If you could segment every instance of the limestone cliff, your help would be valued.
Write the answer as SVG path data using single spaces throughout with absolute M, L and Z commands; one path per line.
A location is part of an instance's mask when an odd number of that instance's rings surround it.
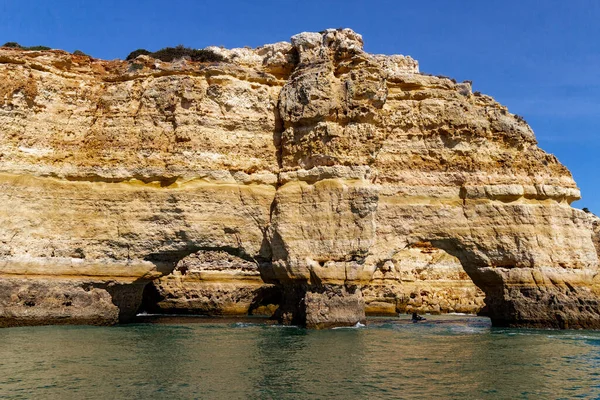
M 413 310 L 423 306 L 460 311 L 462 294 L 468 296 L 467 307 L 480 308 L 480 295 L 460 269 L 485 293 L 485 303 L 494 324 L 520 326 L 600 327 L 598 264 L 590 217 L 568 205 L 581 196 L 568 170 L 552 156 L 539 149 L 529 125 L 488 96 L 472 92 L 471 83 L 420 74 L 417 62 L 409 57 L 365 54 L 361 36 L 346 29 L 294 35 L 290 44 L 283 42 L 252 49 L 207 48 L 225 59 L 218 63 L 197 63 L 182 59 L 168 64 L 143 55 L 132 61 L 105 61 L 58 51 L 0 50 L 0 280 L 0 325 L 47 323 L 113 323 L 130 319 L 140 306 L 144 288 L 157 309 L 234 313 L 263 306 L 261 297 L 281 303 L 276 315 L 284 322 L 317 327 L 351 324 L 364 320 L 365 304 L 373 309 Z M 283 297 L 265 296 L 262 288 L 280 288 Z
M 599 259 L 600 257 L 600 218 L 594 215 L 592 218 L 593 220 L 592 224 L 593 234 L 593 242 L 595 246 Z

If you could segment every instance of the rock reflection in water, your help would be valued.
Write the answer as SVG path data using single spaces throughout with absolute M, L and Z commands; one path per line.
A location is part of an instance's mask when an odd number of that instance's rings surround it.
M 379 398 L 570 398 L 580 396 L 598 398 L 600 394 L 599 355 L 600 331 L 555 331 L 492 329 L 486 319 L 462 316 L 428 316 L 428 321 L 413 324 L 406 319 L 371 319 L 367 327 L 316 331 L 270 325 L 259 319 L 240 321 L 193 318 L 123 326 L 114 328 L 65 326 L 55 327 L 15 328 L 0 330 L 0 398 L 7 398 L 178 398 L 250 399 Z

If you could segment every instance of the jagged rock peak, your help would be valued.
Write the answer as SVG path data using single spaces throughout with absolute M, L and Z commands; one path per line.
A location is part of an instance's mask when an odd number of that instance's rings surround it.
M 388 69 L 409 73 L 419 73 L 418 62 L 409 56 L 397 55 L 371 55 L 363 51 L 364 42 L 361 35 L 348 28 L 329 29 L 319 32 L 302 32 L 291 37 L 291 42 L 280 42 L 264 45 L 253 49 L 248 47 L 228 49 L 211 45 L 205 49 L 215 52 L 229 62 L 242 65 L 271 67 L 276 66 L 284 67 L 285 65 L 292 66 L 297 62 L 304 63 L 312 63 L 326 61 L 334 57 L 357 56 L 377 62 Z
M 329 29 L 322 32 L 305 32 L 292 36 L 291 41 L 293 47 L 298 51 L 299 57 L 299 61 L 302 63 L 314 62 L 318 60 L 328 60 L 330 51 L 344 52 L 353 54 L 363 52 L 363 43 L 362 36 L 349 29 Z

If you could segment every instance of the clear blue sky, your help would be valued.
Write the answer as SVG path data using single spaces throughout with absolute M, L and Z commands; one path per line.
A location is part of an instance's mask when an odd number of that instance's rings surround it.
M 474 81 L 474 89 L 493 96 L 512 112 L 524 116 L 536 133 L 540 146 L 569 167 L 582 191 L 583 199 L 573 205 L 588 208 L 600 216 L 600 181 L 597 176 L 600 153 L 600 0 L 525 0 L 483 1 L 477 0 L 385 1 L 312 1 L 254 1 L 148 0 L 144 1 L 2 0 L 0 4 L 0 42 L 16 41 L 24 45 L 44 45 L 71 51 L 78 49 L 98 58 L 123 58 L 137 47 L 152 50 L 179 44 L 199 48 L 209 45 L 222 45 L 228 47 L 255 46 L 284 40 L 301 31 L 318 31 L 326 28 L 349 27 L 362 34 L 368 52 L 410 55 L 420 61 L 421 71 Z

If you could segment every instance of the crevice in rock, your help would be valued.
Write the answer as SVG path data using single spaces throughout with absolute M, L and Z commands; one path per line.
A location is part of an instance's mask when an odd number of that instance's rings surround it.
M 283 167 L 283 159 L 282 136 L 285 128 L 284 123 L 279 111 L 279 99 L 276 106 L 274 109 L 274 121 L 275 123 L 273 133 L 273 142 L 276 149 L 276 154 L 277 166 L 280 171 Z
M 154 282 L 149 282 L 144 288 L 142 296 L 142 300 L 137 312 L 138 313 L 159 314 L 163 313 L 163 310 L 159 309 L 157 305 L 162 299 L 159 292 L 157 288 L 153 283 Z
M 162 175 L 158 176 L 136 175 L 135 174 L 127 177 L 123 177 L 115 178 L 102 176 L 94 174 L 73 176 L 75 175 L 67 175 L 65 176 L 53 174 L 45 174 L 40 177 L 58 179 L 75 182 L 107 183 L 121 183 L 128 182 L 132 180 L 137 180 L 147 184 L 157 182 L 162 187 L 168 187 L 175 183 L 180 177 L 178 176 L 166 176 Z
M 250 315 L 267 315 L 271 316 L 275 313 L 270 311 L 270 307 L 274 305 L 278 307 L 281 305 L 283 294 L 281 285 L 276 285 L 272 286 L 261 287 L 256 293 L 247 313 Z

